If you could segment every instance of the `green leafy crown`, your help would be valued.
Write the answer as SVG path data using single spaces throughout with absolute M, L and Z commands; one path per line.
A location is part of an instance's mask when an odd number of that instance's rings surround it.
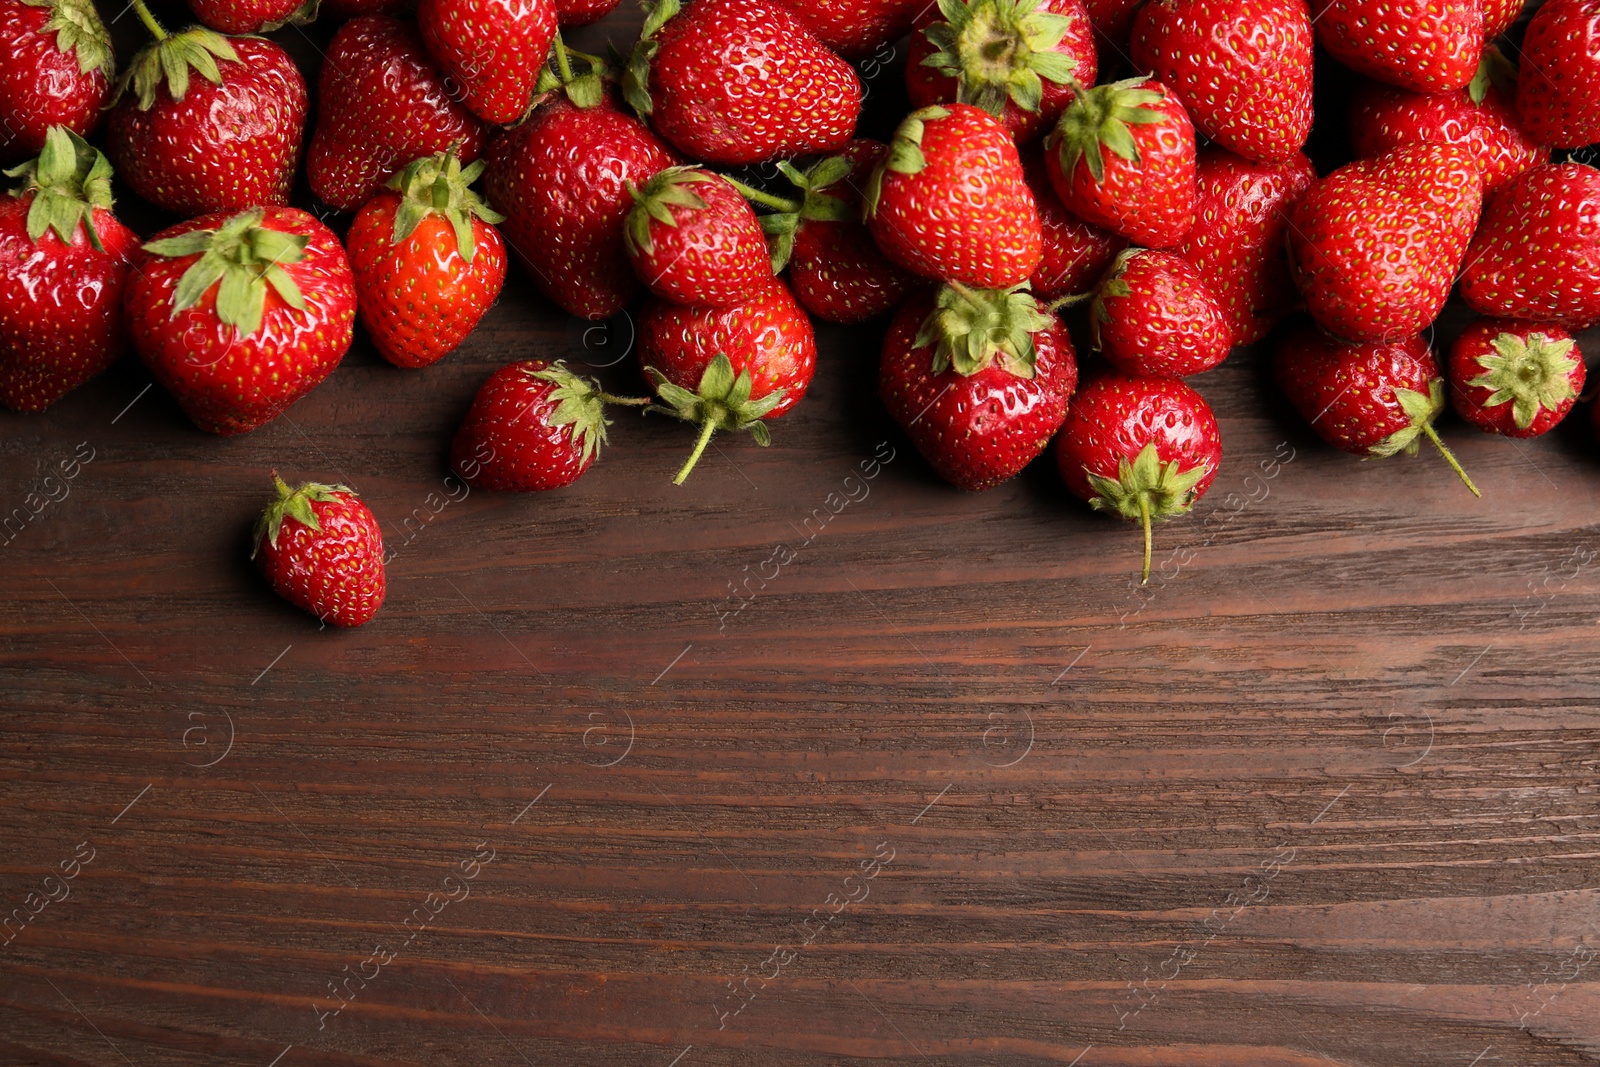
M 1119 458 L 1116 478 L 1108 478 L 1086 470 L 1088 480 L 1096 495 L 1089 501 L 1092 509 L 1113 511 L 1125 518 L 1137 520 L 1162 521 L 1188 511 L 1196 498 L 1196 488 L 1209 472 L 1208 465 L 1201 463 L 1185 471 L 1178 459 L 1161 464 L 1156 444 L 1152 442 L 1145 446 L 1131 462 L 1125 456 Z
M 1040 111 L 1044 79 L 1063 85 L 1071 81 L 1076 68 L 1075 59 L 1056 50 L 1071 26 L 1071 17 L 1040 9 L 1042 0 L 938 0 L 943 19 L 928 26 L 923 32 L 935 49 L 921 63 L 958 80 L 958 99 L 1000 117 L 1008 100 L 1027 112 Z
M 214 230 L 197 230 L 144 244 L 144 251 L 169 258 L 198 255 L 182 276 L 174 292 L 172 316 L 190 308 L 214 286 L 219 286 L 216 302 L 216 316 L 243 337 L 254 335 L 264 316 L 266 292 L 269 285 L 295 311 L 307 310 L 300 289 L 282 265 L 301 261 L 310 237 L 285 232 L 262 226 L 263 210 L 257 207 L 234 215 Z
M 1468 381 L 1469 385 L 1493 391 L 1484 405 L 1491 407 L 1511 402 L 1515 424 L 1526 431 L 1542 410 L 1554 410 L 1577 396 L 1570 377 L 1580 361 L 1574 356 L 1575 342 L 1570 338 L 1558 340 L 1543 333 L 1532 333 L 1525 339 L 1513 333 L 1501 333 L 1490 341 L 1494 351 L 1476 358 L 1483 371 Z
M 158 90 L 164 86 L 171 100 L 180 101 L 188 91 L 191 70 L 216 85 L 223 80 L 218 62 L 239 62 L 238 55 L 227 38 L 209 29 L 197 26 L 155 41 L 135 56 L 120 79 L 117 97 L 130 88 L 136 94 L 140 110 L 148 110 L 155 102 Z
M 625 99 L 641 117 L 648 117 L 654 110 L 650 89 L 650 73 L 651 65 L 659 49 L 658 33 L 682 8 L 681 0 L 644 0 L 642 6 L 646 15 L 639 40 L 632 53 L 622 79 L 622 88 Z
M 491 209 L 470 187 L 484 170 L 487 162 L 479 160 L 464 168 L 453 150 L 416 159 L 388 180 L 387 187 L 400 193 L 402 200 L 396 211 L 392 243 L 397 246 L 405 242 L 425 218 L 435 214 L 444 217 L 454 229 L 458 253 L 470 265 L 476 253 L 472 222 L 474 217 L 492 225 L 504 221 L 504 216 Z
M 937 375 L 949 369 L 968 377 L 998 362 L 1000 368 L 1017 377 L 1031 379 L 1035 374 L 1036 351 L 1032 335 L 1048 327 L 1053 318 L 1041 309 L 1025 283 L 1007 289 L 975 290 L 950 281 L 938 293 L 933 311 L 926 317 L 914 342 L 917 347 L 935 345 L 931 371 Z
M 875 215 L 882 191 L 885 175 L 889 172 L 906 175 L 916 175 L 926 168 L 927 162 L 922 146 L 927 124 L 948 117 L 951 113 L 949 109 L 937 104 L 914 111 L 905 118 L 895 132 L 883 159 L 873 173 L 863 196 L 863 219 L 869 219 Z
M 748 367 L 735 374 L 730 360 L 724 353 L 718 353 L 703 371 L 695 392 L 673 384 L 654 367 L 646 367 L 645 372 L 654 385 L 660 402 L 646 410 L 664 413 L 702 427 L 701 437 L 694 451 L 674 480 L 679 485 L 685 480 L 714 433 L 720 430 L 749 432 L 761 447 L 770 445 L 770 434 L 762 419 L 781 403 L 787 392 L 781 386 L 759 399 L 751 399 L 753 383 Z
M 22 0 L 29 6 L 51 8 L 51 16 L 42 29 L 56 34 L 56 48 L 62 53 L 75 53 L 80 73 L 87 74 L 98 68 L 109 79 L 114 75 L 115 61 L 113 48 L 109 33 L 91 0 Z
M 795 234 L 802 220 L 838 222 L 854 218 L 857 213 L 849 201 L 829 192 L 852 173 L 855 165 L 849 157 L 841 155 L 824 158 L 804 173 L 787 161 L 781 161 L 776 165 L 779 172 L 804 195 L 800 202 L 789 201 L 784 209 L 761 217 L 762 230 L 768 235 L 774 274 L 781 272 L 788 263 L 793 253 Z
M 38 158 L 6 171 L 6 175 L 25 180 L 11 195 L 20 196 L 33 193 L 26 220 L 26 229 L 31 240 L 36 244 L 47 230 L 54 230 L 62 242 L 70 243 L 81 221 L 93 248 L 104 251 L 94 220 L 94 208 L 109 210 L 113 205 L 111 189 L 112 168 L 106 157 L 77 134 L 61 125 L 49 127 L 41 154 Z
M 679 223 L 670 208 L 677 207 L 700 212 L 707 207 L 706 201 L 693 190 L 694 185 L 720 180 L 715 174 L 690 166 L 673 166 L 658 172 L 640 189 L 629 181 L 627 188 L 635 204 L 628 215 L 624 231 L 625 240 L 633 251 L 653 256 L 655 249 L 651 229 L 651 220 L 675 229 Z
M 582 459 L 586 461 L 596 456 L 606 442 L 608 421 L 604 416 L 604 398 L 591 382 L 567 370 L 562 363 L 557 362 L 542 370 L 526 372 L 533 378 L 556 386 L 549 396 L 557 405 L 545 421 L 549 427 L 570 426 L 571 440 L 580 446 Z
M 251 559 L 255 558 L 264 538 L 276 549 L 281 527 L 285 518 L 292 518 L 313 531 L 320 531 L 320 524 L 311 503 L 333 501 L 338 494 L 354 496 L 353 490 L 343 485 L 327 485 L 315 482 L 302 484 L 298 489 L 291 489 L 275 471 L 273 477 L 278 497 L 264 509 L 254 528 Z
M 1149 106 L 1165 100 L 1164 92 L 1143 87 L 1150 79 L 1138 77 L 1089 89 L 1077 95 L 1064 111 L 1047 141 L 1047 149 L 1058 152 L 1062 172 L 1070 178 L 1080 160 L 1085 161 L 1096 184 L 1104 180 L 1105 166 L 1104 150 L 1108 148 L 1117 156 L 1128 162 L 1139 162 L 1140 154 L 1129 125 L 1152 124 L 1166 121 L 1167 115 Z

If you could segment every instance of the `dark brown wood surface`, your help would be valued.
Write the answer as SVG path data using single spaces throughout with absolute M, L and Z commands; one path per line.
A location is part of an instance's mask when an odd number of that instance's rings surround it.
M 1477 1067 L 1600 1063 L 1600 673 L 1593 654 L 1600 595 L 1599 467 L 1586 409 L 1549 439 L 1513 444 L 1448 423 L 1444 433 L 1485 493 L 1474 501 L 1435 455 L 1363 463 L 1324 447 L 1286 413 L 1249 352 L 1195 381 L 1219 412 L 1227 464 L 1195 515 L 1157 529 L 1156 575 L 1136 587 L 1138 533 L 1069 499 L 1048 461 L 983 496 L 945 488 L 883 416 L 873 394 L 879 327 L 822 330 L 818 382 L 765 449 L 721 439 L 685 488 L 669 483 L 692 435 L 667 421 L 619 414 L 603 461 L 573 489 L 529 498 L 466 492 L 446 474 L 443 450 L 480 380 L 511 357 L 559 357 L 635 389 L 626 318 L 599 329 L 561 317 L 515 276 L 500 306 L 461 353 L 425 373 L 389 368 L 362 341 L 328 382 L 264 430 L 226 441 L 197 432 L 132 359 L 42 416 L 0 415 L 0 515 L 31 514 L 2 535 L 4 702 L 0 787 L 0 1064 L 434 1065 L 999 1064 Z M 379 516 L 393 556 L 384 611 L 358 632 L 327 631 L 268 592 L 247 561 L 247 532 L 274 471 L 353 484 Z

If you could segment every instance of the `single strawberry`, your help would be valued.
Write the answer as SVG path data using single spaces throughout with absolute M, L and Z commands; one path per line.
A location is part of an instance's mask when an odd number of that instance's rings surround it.
M 252 536 L 252 557 L 276 593 L 326 623 L 341 627 L 361 626 L 372 619 L 383 603 L 386 591 L 385 556 L 379 523 L 349 487 L 308 482 L 293 490 L 274 472 L 277 497 L 263 510 Z
M 749 431 L 764 448 L 771 438 L 763 421 L 783 416 L 803 398 L 815 373 L 816 347 L 811 322 L 784 284 L 776 280 L 744 304 L 721 308 L 681 306 L 653 298 L 646 301 L 639 320 L 640 359 L 661 403 L 650 408 L 698 425 L 702 432 L 692 453 L 673 481 L 682 485 L 717 430 Z
M 319 0 L 187 0 L 190 9 L 201 24 L 220 33 L 236 35 L 270 32 L 285 25 L 302 25 L 313 21 L 319 13 Z
M 1455 145 L 1420 144 L 1403 146 L 1375 158 L 1349 163 L 1317 182 L 1293 210 L 1288 241 L 1291 272 L 1313 318 L 1332 333 L 1351 342 L 1404 341 L 1426 328 L 1440 314 L 1480 214 L 1482 180 L 1470 149 Z
M 892 44 L 910 32 L 915 18 L 929 4 L 929 0 L 785 0 L 786 5 L 821 42 L 833 51 L 850 58 L 865 58 Z
M 123 301 L 132 344 L 156 378 L 201 429 L 224 436 L 250 431 L 273 419 L 331 374 L 351 344 L 357 302 L 349 263 L 336 236 L 306 211 L 268 206 L 234 214 L 218 213 L 188 220 L 158 233 L 134 258 Z
M 362 320 L 381 356 L 398 367 L 416 368 L 433 364 L 455 349 L 470 335 L 500 294 L 507 267 L 505 244 L 493 224 L 503 219 L 468 188 L 485 167 L 482 159 L 464 169 L 452 154 L 444 153 L 413 161 L 358 211 L 345 238 Z
M 1095 84 L 1096 62 L 1093 29 L 1079 0 L 939 0 L 918 18 L 906 61 L 906 86 L 913 107 L 953 102 L 972 103 L 1002 121 L 1020 144 L 1036 140 L 1051 128 L 1076 91 Z
M 508 125 L 521 117 L 531 105 L 539 77 L 556 35 L 557 13 L 554 0 L 420 0 L 416 18 L 423 42 L 466 107 L 485 122 Z
M 1064 420 L 1077 379 L 1077 365 L 1070 337 L 1058 318 L 1040 307 L 1034 297 L 1019 287 L 1003 290 L 974 290 L 950 284 L 933 293 L 915 294 L 897 313 L 886 335 L 880 365 L 879 394 L 889 413 L 943 480 L 967 491 L 987 490 L 1013 477 L 1042 452 Z
M 1179 380 L 1126 375 L 1108 371 L 1092 377 L 1079 389 L 1057 438 L 1056 459 L 1067 489 L 1096 508 L 1140 523 L 1145 537 L 1141 583 L 1148 580 L 1151 555 L 1151 525 L 1188 512 L 1214 482 L 1222 457 L 1220 433 L 1213 413 L 1201 395 Z
M 1180 101 L 1160 83 L 1146 78 L 1135 78 L 1090 89 L 1071 103 L 1046 141 L 1046 163 L 1052 184 L 1065 207 L 1084 219 L 1150 248 L 1167 248 L 1177 243 L 1194 222 L 1196 149 L 1194 129 Z
M 1572 162 L 1537 166 L 1512 181 L 1491 199 L 1470 245 L 1461 279 L 1461 295 L 1468 305 L 1484 315 L 1557 323 L 1577 332 L 1600 322 L 1600 169 Z
M 1096 292 L 1089 315 L 1094 345 L 1116 369 L 1131 375 L 1178 378 L 1207 370 L 1223 362 L 1232 346 L 1233 329 L 1219 301 L 1188 261 L 1170 252 L 1130 249 L 1120 253 Z
M 1140 69 L 1149 72 L 1181 100 L 1196 129 L 1219 145 L 1249 159 L 1276 163 L 1295 156 L 1305 143 L 1312 124 L 1313 33 L 1307 0 L 1152 0 L 1140 9 L 1132 33 L 1132 59 Z
M 621 0 L 555 0 L 555 7 L 558 23 L 562 26 L 579 26 L 596 22 L 610 14 L 618 5 Z
M 699 0 L 685 8 L 679 0 L 653 0 L 624 82 L 628 101 L 663 138 L 691 157 L 710 163 L 740 165 L 838 149 L 852 137 L 861 106 L 861 85 L 854 69 L 820 43 L 781 0 Z
M 107 368 L 127 349 L 121 302 L 129 265 L 139 239 L 112 215 L 111 166 L 104 156 L 62 125 L 50 129 L 40 158 L 5 172 L 24 181 L 20 188 L 0 200 L 0 340 L 0 403 L 19 411 L 40 411 Z
M 1560 327 L 1499 319 L 1477 319 L 1460 334 L 1451 348 L 1446 368 L 1453 407 L 1464 419 L 1484 431 L 1515 438 L 1529 438 L 1549 432 L 1569 414 L 1583 388 L 1587 371 L 1573 337 Z
M 701 168 L 678 166 L 661 170 L 640 188 L 629 182 L 629 191 L 634 201 L 624 232 L 627 253 L 636 273 L 652 293 L 676 303 L 718 306 L 740 303 L 770 283 L 774 271 L 762 225 L 740 191 L 725 178 Z
M 1316 39 L 1336 59 L 1360 74 L 1416 92 L 1447 94 L 1468 85 L 1479 65 L 1484 39 L 1482 0 L 1311 0 Z
M 341 27 L 329 46 L 319 77 L 318 116 L 307 154 L 306 170 L 312 192 L 325 203 L 340 210 L 355 210 L 394 174 L 413 160 L 453 148 L 464 164 L 478 159 L 488 134 L 482 122 L 454 97 L 414 27 L 389 16 L 371 15 L 355 18 Z
M 887 258 L 913 273 L 977 288 L 1007 289 L 1029 278 L 1042 260 L 1042 233 L 1036 204 L 1028 187 L 1017 148 L 1004 126 L 987 112 L 965 103 L 929 106 L 912 113 L 898 127 L 883 160 L 873 172 L 863 198 L 867 225 Z
M 1293 407 L 1323 440 L 1342 450 L 1365 457 L 1388 457 L 1402 451 L 1415 455 L 1420 438 L 1426 435 L 1475 496 L 1480 493 L 1437 434 L 1432 423 L 1446 407 L 1444 382 L 1427 339 L 1420 334 L 1394 341 L 1377 341 L 1354 345 L 1333 338 L 1304 322 L 1281 333 L 1274 352 L 1275 377 Z
M 227 38 L 199 26 L 168 36 L 151 18 L 148 25 L 158 39 L 130 61 L 109 119 L 108 148 L 118 173 L 139 196 L 175 214 L 186 216 L 287 203 L 300 154 L 308 105 L 307 85 L 294 62 L 280 46 L 260 37 Z
M 110 37 L 91 0 L 0 0 L 0 113 L 0 159 L 12 160 L 36 155 L 43 150 L 49 128 L 59 124 L 86 138 L 97 128 L 114 73 L 115 62 Z
M 1515 105 L 1523 127 L 1534 139 L 1561 148 L 1576 148 L 1600 141 L 1600 13 L 1600 0 L 1546 0 L 1535 12 L 1527 28 L 1521 48 L 1521 73 Z
M 1525 0 L 1483 0 L 1484 24 L 1484 38 L 1486 43 L 1492 42 L 1506 32 L 1517 20 L 1525 4 Z
M 1031 153 L 1024 160 L 1026 179 L 1038 207 L 1043 235 L 1043 256 L 1030 281 L 1032 291 L 1041 301 L 1052 302 L 1061 298 L 1088 292 L 1110 267 L 1117 254 L 1128 245 L 1126 240 L 1081 219 L 1065 208 L 1051 184 L 1042 155 Z
M 1233 328 L 1233 345 L 1251 344 L 1261 339 L 1299 299 L 1288 266 L 1286 243 L 1289 215 L 1317 178 L 1311 161 L 1300 153 L 1279 164 L 1255 163 L 1216 147 L 1201 151 L 1197 164 L 1197 201 L 1195 223 L 1174 250 L 1190 262 L 1222 304 Z

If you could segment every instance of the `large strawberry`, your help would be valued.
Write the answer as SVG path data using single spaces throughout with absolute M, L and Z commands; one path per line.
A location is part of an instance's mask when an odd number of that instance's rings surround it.
M 624 232 L 627 251 L 636 273 L 654 294 L 677 303 L 721 306 L 741 302 L 769 283 L 774 274 L 763 228 L 743 195 L 726 179 L 702 168 L 670 167 L 659 172 L 640 188 L 629 186 L 634 202 Z
M 1316 38 L 1330 54 L 1358 73 L 1417 92 L 1446 93 L 1467 86 L 1478 67 L 1485 38 L 1482 0 L 1312 0 Z
M 1065 418 L 1077 377 L 1075 354 L 1065 327 L 1027 292 L 1018 290 L 974 290 L 948 285 L 937 292 L 914 295 L 896 315 L 885 338 L 880 365 L 879 393 L 889 413 L 943 479 L 962 489 L 979 492 L 1011 479 L 1042 452 Z
M 386 594 L 385 557 L 380 527 L 370 511 L 348 486 L 306 483 L 293 490 L 274 472 L 277 495 L 261 514 L 252 536 L 252 557 L 276 593 L 324 622 L 341 627 L 354 627 L 369 622 L 381 606 Z
M 414 161 L 356 213 L 346 238 L 361 318 L 381 356 L 399 367 L 427 367 L 455 349 L 476 327 L 500 293 L 507 272 L 504 242 L 492 224 L 502 220 L 468 188 L 485 166 L 481 160 L 463 170 L 455 156 L 447 153 Z
M 129 262 L 137 247 L 138 238 L 112 215 L 111 168 L 105 157 L 63 126 L 50 129 L 40 158 L 5 173 L 25 179 L 21 187 L 0 200 L 0 385 L 0 402 L 15 410 L 41 410 L 111 365 L 126 348 L 121 302 Z
M 1047 302 L 1088 292 L 1109 267 L 1119 252 L 1128 245 L 1126 240 L 1083 220 L 1065 208 L 1051 185 L 1042 156 L 1031 152 L 1024 162 L 1027 181 L 1039 209 L 1043 239 L 1043 256 L 1030 281 L 1032 290 L 1039 299 Z
M 300 25 L 314 20 L 318 16 L 320 6 L 317 0 L 188 0 L 189 8 L 203 25 L 219 32 L 229 34 L 256 34 L 270 31 L 288 24 Z
M 986 112 L 971 105 L 956 103 L 922 108 L 906 118 L 897 129 L 885 157 L 873 173 L 865 193 L 864 212 L 870 230 L 887 257 L 915 274 L 980 288 L 1007 289 L 1029 278 L 1042 259 L 1042 233 L 1037 209 L 1014 142 L 1002 124 Z
M 1097 290 L 1090 311 L 1091 332 L 1096 346 L 1111 364 L 1125 373 L 1157 377 L 1181 377 L 1207 370 L 1223 362 L 1232 346 L 1234 332 L 1218 299 L 1188 261 L 1171 252 L 1131 249 L 1122 252 Z
M 135 258 L 123 299 L 132 343 L 153 374 L 201 429 L 227 436 L 252 430 L 276 417 L 330 374 L 351 344 L 357 302 L 349 264 L 337 237 L 305 210 L 267 206 L 230 215 L 219 213 L 188 220 L 158 233 Z
M 415 28 L 392 17 L 373 14 L 348 21 L 331 40 L 319 77 L 318 115 L 307 155 L 306 168 L 311 190 L 324 204 L 351 211 L 376 192 L 394 173 L 415 159 L 453 148 L 465 164 L 478 159 L 487 134 L 482 122 L 456 99 L 426 51 Z
M 521 117 L 531 104 L 540 73 L 557 32 L 557 11 L 553 0 L 420 0 L 416 17 L 423 41 L 468 108 L 481 119 L 492 124 L 509 124 Z
M 1480 319 L 1470 324 L 1452 344 L 1446 367 L 1453 406 L 1462 417 L 1482 430 L 1516 438 L 1535 437 L 1551 430 L 1570 412 L 1583 388 L 1586 375 L 1582 354 L 1571 335 L 1559 327 L 1498 319 Z
M 865 58 L 890 45 L 909 32 L 917 15 L 929 5 L 929 0 L 783 0 L 786 4 L 820 41 L 834 51 L 851 58 Z
M 750 164 L 801 154 L 827 152 L 843 146 L 853 134 L 861 105 L 861 85 L 854 69 L 820 43 L 781 0 L 698 0 L 685 9 L 679 0 L 654 0 L 624 82 L 629 102 L 667 141 L 697 160 L 728 165 Z
M 1461 295 L 1472 308 L 1487 315 L 1556 323 L 1578 331 L 1600 321 L 1600 171 L 1581 163 L 1546 164 L 1529 170 L 1503 188 L 1490 200 L 1468 252 L 1461 280 Z
M 1351 162 L 1316 183 L 1291 215 L 1289 242 L 1291 269 L 1311 315 L 1330 332 L 1351 342 L 1406 340 L 1424 329 L 1439 316 L 1480 215 L 1482 180 L 1470 149 L 1453 145 L 1421 144 L 1400 147 L 1373 159 Z
M 114 57 L 110 38 L 91 0 L 0 0 L 0 159 L 11 160 L 41 153 L 49 127 L 60 124 L 85 137 L 98 125 L 114 71 Z
M 1515 106 L 1524 127 L 1534 139 L 1562 148 L 1576 148 L 1600 141 L 1600 0 L 1547 0 L 1535 13 L 1526 30 L 1521 50 L 1521 76 Z

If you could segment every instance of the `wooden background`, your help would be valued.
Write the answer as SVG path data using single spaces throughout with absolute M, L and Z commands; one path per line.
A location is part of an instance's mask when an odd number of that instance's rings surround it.
M 482 378 L 511 357 L 564 358 L 619 388 L 637 388 L 627 317 L 597 328 L 563 318 L 518 279 L 470 345 L 433 370 L 403 373 L 359 345 L 329 382 L 264 430 L 228 441 L 198 433 L 132 359 L 43 415 L 0 414 L 0 515 L 39 491 L 59 497 L 2 542 L 4 714 L 0 769 L 0 913 L 29 917 L 0 948 L 0 1062 L 8 1064 L 474 1064 L 674 1065 L 863 1063 L 1471 1067 L 1600 1063 L 1600 813 L 1596 809 L 1600 471 L 1586 409 L 1549 439 L 1513 444 L 1448 423 L 1444 433 L 1485 493 L 1474 501 L 1435 455 L 1362 463 L 1322 446 L 1287 413 L 1248 352 L 1196 380 L 1222 421 L 1227 466 L 1193 516 L 1158 528 L 1155 577 L 1136 588 L 1138 533 L 1069 499 L 1048 461 L 980 497 L 942 486 L 882 414 L 873 393 L 879 327 L 822 330 L 818 382 L 765 449 L 721 439 L 685 488 L 668 481 L 693 437 L 677 424 L 620 413 L 603 461 L 573 489 L 529 498 L 463 491 L 444 468 L 445 446 Z M 379 516 L 391 550 L 389 603 L 363 630 L 331 632 L 270 594 L 247 562 L 247 534 L 274 471 L 353 484 Z

